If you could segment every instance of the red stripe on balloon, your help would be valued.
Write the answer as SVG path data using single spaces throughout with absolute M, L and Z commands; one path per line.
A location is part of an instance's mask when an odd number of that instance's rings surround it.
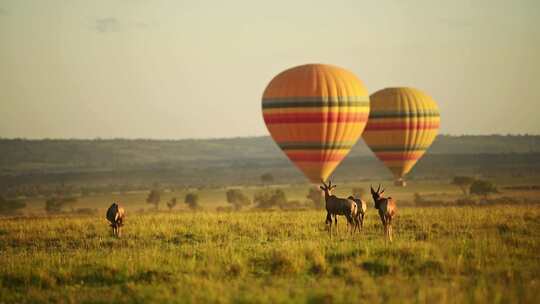
M 439 122 L 373 122 L 366 125 L 365 131 L 378 130 L 399 130 L 408 129 L 414 130 L 439 129 Z
M 335 123 L 358 122 L 366 122 L 368 117 L 367 113 L 348 113 L 330 112 L 325 113 L 282 113 L 264 114 L 264 119 L 266 124 L 300 123 Z
M 301 162 L 337 162 L 343 160 L 345 156 L 344 154 L 331 154 L 327 155 L 321 154 L 308 154 L 302 153 L 304 154 L 296 153 L 286 153 L 290 160 L 296 162 L 296 161 Z

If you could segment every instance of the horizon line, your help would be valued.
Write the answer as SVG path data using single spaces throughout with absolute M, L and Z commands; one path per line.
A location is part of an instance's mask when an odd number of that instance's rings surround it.
M 136 140 L 151 141 L 167 141 L 212 140 L 242 139 L 272 137 L 269 135 L 249 135 L 245 136 L 217 137 L 182 138 L 163 138 L 141 137 L 95 137 L 91 138 L 87 137 L 66 137 L 62 138 L 58 137 L 44 137 L 40 138 L 28 137 L 0 137 L 0 140 L 10 140 L 33 141 L 57 141 L 68 140 L 91 141 L 127 140 L 138 141 Z M 476 134 L 454 134 L 445 133 L 441 134 L 437 134 L 437 137 L 445 136 L 450 137 L 470 137 L 493 136 L 499 136 L 522 137 L 526 136 L 535 137 L 540 136 L 540 133 L 535 134 L 531 133 L 504 133 Z

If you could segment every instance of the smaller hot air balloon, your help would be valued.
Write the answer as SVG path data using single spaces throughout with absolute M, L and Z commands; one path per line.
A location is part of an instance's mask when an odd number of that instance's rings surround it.
M 336 66 L 320 64 L 308 64 L 289 69 L 279 74 L 273 78 L 265 89 L 262 100 L 262 110 L 265 123 L 272 137 L 287 156 L 304 174 L 312 183 L 318 183 L 322 180 L 326 180 L 348 153 L 360 136 L 365 126 L 369 112 L 369 96 L 361 81 L 352 73 Z
M 412 168 L 430 146 L 438 133 L 440 121 L 440 116 L 437 104 L 430 96 L 417 89 L 405 87 L 396 87 L 394 88 L 387 88 L 376 92 L 370 96 L 370 112 L 369 119 L 363 134 L 363 139 L 374 153 L 393 174 L 396 180 L 395 184 L 405 186 L 404 177 Z

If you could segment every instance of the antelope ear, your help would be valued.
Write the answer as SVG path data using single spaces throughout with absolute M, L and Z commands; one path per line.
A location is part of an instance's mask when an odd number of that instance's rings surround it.
M 320 189 L 324 191 L 325 189 L 321 186 L 320 185 Z
M 376 193 L 375 192 L 371 185 L 370 184 L 370 189 L 372 194 Z
M 332 189 L 336 188 L 336 185 L 333 185 L 329 188 Z

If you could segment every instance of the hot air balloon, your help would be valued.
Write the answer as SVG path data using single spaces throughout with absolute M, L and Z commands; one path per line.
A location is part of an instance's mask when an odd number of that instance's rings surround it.
M 322 180 L 326 180 L 348 153 L 360 136 L 365 126 L 369 113 L 369 96 L 361 81 L 352 73 L 339 67 L 321 64 L 307 64 L 286 70 L 274 77 L 265 89 L 262 99 L 262 107 L 263 117 L 271 136 L 288 157 L 304 174 L 312 183 L 318 183 Z
M 440 115 L 436 102 L 429 96 L 418 89 L 402 87 L 388 88 L 376 92 L 370 96 L 371 104 L 369 119 L 363 134 L 363 139 L 375 154 L 389 169 L 393 174 L 396 180 L 395 184 L 405 186 L 404 176 L 408 173 L 433 142 L 438 132 L 440 121 Z

